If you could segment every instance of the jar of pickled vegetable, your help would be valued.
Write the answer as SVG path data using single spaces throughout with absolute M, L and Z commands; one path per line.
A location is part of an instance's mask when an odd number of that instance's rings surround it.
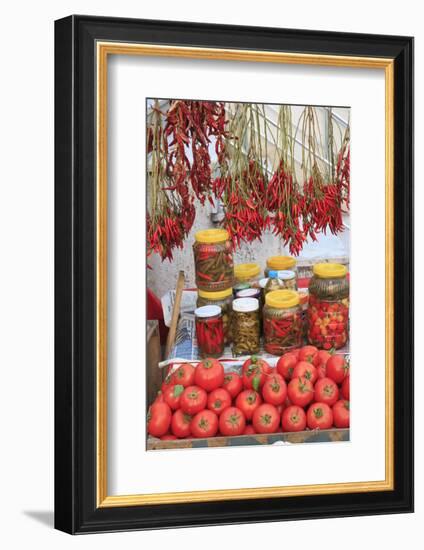
M 347 343 L 348 337 L 349 311 L 349 282 L 347 276 L 347 269 L 343 264 L 327 263 L 320 263 L 313 266 L 313 274 L 309 286 L 308 327 L 308 342 L 319 348 L 328 350 L 332 348 L 339 349 Z
M 234 355 L 249 355 L 258 353 L 260 349 L 260 330 L 259 307 L 259 301 L 254 298 L 238 298 L 233 301 L 232 333 L 233 335 L 233 351 Z
M 278 277 L 277 275 L 277 271 L 271 270 L 269 274 L 268 280 L 264 289 L 264 296 L 266 296 L 269 292 L 283 289 L 284 288 L 283 283 Z
M 237 297 L 237 293 L 242 290 L 245 290 L 251 288 L 251 285 L 248 283 L 238 283 L 233 286 L 233 293 L 234 297 Z
M 272 256 L 267 259 L 266 263 L 266 267 L 264 271 L 265 277 L 269 277 L 269 271 L 272 270 L 280 271 L 285 270 L 290 270 L 295 272 L 297 278 L 297 265 L 296 259 L 290 256 Z
M 260 266 L 255 263 L 246 263 L 242 264 L 238 264 L 234 266 L 235 284 L 242 283 L 248 283 L 249 285 L 253 285 L 258 281 L 260 273 Z
M 201 290 L 198 290 L 197 307 L 199 308 L 203 306 L 212 305 L 219 306 L 221 309 L 223 321 L 224 337 L 224 343 L 226 344 L 232 342 L 231 327 L 232 306 L 233 296 L 233 292 L 231 288 L 225 290 L 213 292 Z
M 224 229 L 209 229 L 200 231 L 195 234 L 195 242 L 193 246 L 196 276 L 196 284 L 199 289 L 209 291 L 214 291 L 223 290 L 232 287 L 234 282 L 234 274 L 232 244 L 229 238 L 228 232 Z
M 297 290 L 296 272 L 289 270 L 269 270 L 269 277 L 274 277 L 280 280 L 282 284 L 282 288 L 290 289 L 293 290 Z
M 211 305 L 199 307 L 195 311 L 195 316 L 196 336 L 200 355 L 203 357 L 219 357 L 222 355 L 224 348 L 224 335 L 223 318 L 221 309 L 219 306 Z
M 299 347 L 302 345 L 303 331 L 301 308 L 298 293 L 292 290 L 283 289 L 267 293 L 265 300 L 265 305 L 263 311 L 264 335 L 264 349 L 269 353 L 275 355 L 282 355 L 286 352 Z

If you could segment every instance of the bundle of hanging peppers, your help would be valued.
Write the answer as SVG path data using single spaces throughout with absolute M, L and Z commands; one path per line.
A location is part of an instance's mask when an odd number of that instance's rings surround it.
M 343 213 L 349 209 L 350 180 L 350 146 L 349 127 L 345 132 L 339 150 L 335 150 L 332 113 L 329 109 L 327 165 L 323 162 L 317 113 L 314 107 L 305 107 L 294 132 L 290 106 L 282 105 L 279 109 L 276 129 L 271 128 L 263 104 L 225 104 L 221 102 L 171 100 L 167 109 L 162 111 L 158 100 L 152 105 L 147 132 L 149 206 L 147 220 L 148 255 L 158 253 L 162 259 L 172 260 L 174 248 L 181 248 L 192 227 L 195 217 L 195 200 L 204 205 L 207 199 L 213 206 L 218 200 L 223 202 L 225 214 L 223 224 L 235 246 L 261 238 L 264 231 L 270 230 L 288 246 L 291 254 L 298 255 L 308 239 L 316 240 L 318 233 L 329 231 L 335 234 L 343 230 Z M 301 144 L 303 185 L 299 184 L 294 160 L 296 143 Z M 216 164 L 212 166 L 211 151 L 216 153 Z M 297 140 L 297 131 L 301 126 L 301 141 Z M 274 160 L 270 161 L 270 150 L 274 152 Z

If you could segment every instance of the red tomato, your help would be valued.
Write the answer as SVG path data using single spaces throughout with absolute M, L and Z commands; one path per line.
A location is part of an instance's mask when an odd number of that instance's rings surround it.
M 209 393 L 207 407 L 214 412 L 219 415 L 221 414 L 223 410 L 230 406 L 232 402 L 231 396 L 227 390 L 223 388 L 218 388 Z
M 243 434 L 244 435 L 251 435 L 256 433 L 254 428 L 251 424 L 247 424 L 245 428 Z
M 264 401 L 273 405 L 281 405 L 285 400 L 287 396 L 287 386 L 285 381 L 283 377 L 279 374 L 273 374 L 266 380 L 262 388 L 262 394 Z
M 198 386 L 209 392 L 221 386 L 224 381 L 224 369 L 220 362 L 212 358 L 208 358 L 199 363 L 198 364 L 195 370 L 194 383 Z
M 290 353 L 294 354 L 296 358 L 297 362 L 299 360 L 300 348 L 296 348 L 298 349 L 294 349 L 289 352 Z
M 313 360 L 313 364 L 317 367 L 321 365 L 326 365 L 328 359 L 332 356 L 331 353 L 325 350 L 319 350 L 317 354 L 314 356 Z
M 235 407 L 229 407 L 223 411 L 219 418 L 219 429 L 221 434 L 225 436 L 234 436 L 243 434 L 246 426 L 246 422 L 245 417 L 243 413 L 239 408 Z
M 147 417 L 147 430 L 149 434 L 155 437 L 160 437 L 164 435 L 168 432 L 171 421 L 171 415 L 172 415 L 170 407 L 165 403 L 153 403 L 149 409 Z
M 299 353 L 298 360 L 300 361 L 304 361 L 313 362 L 313 361 L 315 357 L 318 353 L 318 348 L 312 345 L 308 345 L 301 348 Z
M 153 404 L 156 403 L 163 402 L 161 403 L 165 402 L 163 391 L 159 390 L 155 399 L 153 402 Z
M 255 411 L 253 415 L 252 422 L 253 426 L 257 433 L 275 433 L 278 429 L 280 422 L 280 416 L 275 406 L 268 403 L 264 403 L 258 407 Z
M 232 398 L 234 398 L 242 391 L 243 385 L 242 378 L 238 373 L 234 372 L 225 373 L 224 378 L 223 387 L 228 391 Z
M 284 410 L 282 414 L 282 428 L 284 432 L 296 432 L 305 430 L 306 426 L 306 415 L 304 410 L 300 407 L 295 405 L 291 405 Z
M 262 387 L 271 368 L 269 364 L 264 360 L 256 356 L 252 356 L 252 357 L 245 361 L 242 367 L 242 372 L 243 384 L 244 388 L 249 389 L 253 389 L 257 391 Z
M 190 386 L 194 384 L 195 368 L 194 366 L 188 363 L 184 363 L 177 368 L 174 372 L 172 376 L 175 384 L 179 384 L 185 387 Z
M 349 365 L 345 359 L 344 355 L 338 354 L 334 354 L 328 361 L 326 366 L 326 370 L 327 376 L 333 380 L 338 384 L 342 383 L 349 371 Z
M 288 396 L 291 402 L 295 405 L 302 407 L 304 407 L 309 404 L 312 400 L 314 396 L 314 392 L 313 385 L 309 380 L 304 377 L 300 377 L 298 378 L 293 378 L 288 385 Z
M 348 374 L 343 381 L 341 387 L 341 394 L 343 398 L 343 399 L 348 400 L 350 399 L 350 375 Z
M 296 354 L 292 352 L 288 352 L 279 358 L 276 366 L 278 373 L 284 377 L 286 381 L 291 380 L 293 371 L 295 366 L 297 362 L 297 358 Z
M 292 377 L 293 379 L 301 377 L 305 377 L 308 380 L 313 384 L 314 384 L 318 377 L 318 373 L 316 367 L 312 363 L 305 361 L 299 361 L 294 369 Z
M 205 390 L 197 386 L 188 386 L 184 391 L 180 399 L 180 406 L 182 411 L 188 414 L 192 415 L 196 414 L 205 408 L 207 403 L 207 395 Z
M 195 415 L 192 420 L 190 426 L 192 435 L 197 438 L 206 438 L 215 436 L 218 430 L 218 417 L 213 411 L 209 410 L 203 410 Z
M 348 428 L 350 424 L 350 404 L 348 400 L 340 400 L 335 403 L 333 407 L 334 425 L 338 428 Z
M 171 409 L 175 410 L 180 407 L 180 402 L 181 396 L 184 391 L 184 386 L 177 384 L 177 385 L 169 387 L 164 391 L 164 398 L 165 402 L 169 405 Z
M 175 383 L 172 374 L 168 374 L 163 382 L 161 386 L 161 391 L 164 392 L 167 388 L 172 387 Z
M 171 424 L 171 430 L 174 435 L 179 438 L 185 438 L 191 436 L 191 430 L 190 426 L 192 418 L 189 414 L 185 413 L 180 409 L 175 411 L 172 417 Z
M 325 378 L 326 376 L 326 365 L 324 364 L 322 364 L 316 367 L 317 371 L 317 373 L 318 379 Z
M 332 427 L 333 421 L 333 414 L 330 406 L 325 403 L 315 402 L 309 406 L 307 413 L 307 424 L 310 429 L 328 429 Z
M 244 390 L 237 396 L 235 404 L 237 408 L 241 410 L 247 420 L 251 419 L 256 408 L 262 403 L 262 399 L 258 392 L 251 390 Z
M 325 403 L 331 406 L 338 400 L 339 394 L 339 390 L 336 384 L 332 379 L 326 377 L 317 381 L 315 385 L 315 395 L 314 397 L 315 401 Z
M 166 434 L 160 437 L 161 440 L 175 440 L 178 438 L 175 435 L 171 434 Z

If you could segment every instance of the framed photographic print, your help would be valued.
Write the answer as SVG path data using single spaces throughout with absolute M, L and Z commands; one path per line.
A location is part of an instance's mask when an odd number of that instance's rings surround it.
M 413 511 L 413 38 L 78 16 L 70 16 L 55 23 L 55 345 L 55 526 L 60 530 L 79 533 L 405 512 Z

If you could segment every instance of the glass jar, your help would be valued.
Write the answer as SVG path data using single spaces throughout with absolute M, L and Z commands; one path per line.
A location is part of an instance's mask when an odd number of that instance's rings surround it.
M 255 263 L 245 263 L 243 264 L 238 264 L 234 266 L 235 284 L 243 283 L 247 283 L 252 287 L 258 281 L 260 273 L 260 266 Z
M 263 311 L 264 335 L 264 349 L 269 353 L 275 355 L 281 355 L 290 350 L 301 347 L 303 340 L 303 329 L 301 308 L 298 293 L 292 290 L 283 289 L 267 293 L 265 300 L 265 305 Z
M 220 306 L 211 305 L 199 307 L 195 311 L 195 317 L 196 335 L 199 351 L 201 357 L 220 357 L 224 350 L 224 337 L 223 318 Z
M 221 309 L 223 321 L 224 339 L 225 344 L 232 342 L 231 327 L 232 306 L 233 296 L 233 292 L 231 288 L 225 290 L 213 292 L 198 290 L 197 307 L 199 308 L 203 306 L 212 305 L 219 306 Z
M 236 298 L 254 298 L 258 300 L 259 304 L 259 313 L 260 323 L 263 323 L 262 322 L 262 309 L 264 304 L 261 289 L 257 288 L 248 288 L 250 289 L 246 289 L 238 291 L 236 295 Z M 261 324 L 260 325 L 261 328 Z
M 319 348 L 328 350 L 332 348 L 338 349 L 344 346 L 348 340 L 349 310 L 349 282 L 347 276 L 347 269 L 343 264 L 327 263 L 320 263 L 313 266 L 313 276 L 310 281 L 309 286 L 308 325 L 308 339 L 309 343 Z
M 282 284 L 282 288 L 294 290 L 297 290 L 297 286 L 296 273 L 290 270 L 269 270 L 269 277 L 278 278 Z
M 272 291 L 281 290 L 284 288 L 282 281 L 277 277 L 277 271 L 275 271 L 271 270 L 269 275 L 268 280 L 264 289 L 264 296 L 266 297 L 267 294 Z
M 297 271 L 297 265 L 296 259 L 290 256 L 272 256 L 267 259 L 266 263 L 266 267 L 264 271 L 265 277 L 269 277 L 269 270 L 275 270 L 279 271 L 282 270 L 290 270 L 295 272 L 296 278 L 298 274 Z
M 238 283 L 233 286 L 233 294 L 235 298 L 236 296 L 239 291 L 251 288 L 250 284 L 248 283 Z
M 224 229 L 209 229 L 200 231 L 195 234 L 195 242 L 193 246 L 196 276 L 196 284 L 199 289 L 209 291 L 214 291 L 223 290 L 232 287 L 234 282 L 234 275 L 232 245 L 228 232 Z
M 254 298 L 238 298 L 233 301 L 232 333 L 233 335 L 233 351 L 234 355 L 249 355 L 259 353 L 260 349 L 260 332 L 259 309 L 259 301 Z

